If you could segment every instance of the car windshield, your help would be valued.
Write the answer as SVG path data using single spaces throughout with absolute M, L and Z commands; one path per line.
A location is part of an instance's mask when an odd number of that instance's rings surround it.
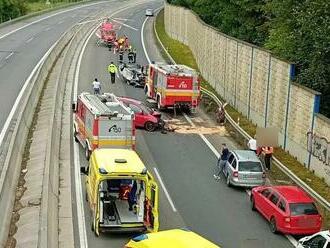
M 259 162 L 245 161 L 241 161 L 243 162 L 239 162 L 239 166 L 238 170 L 242 172 L 262 172 L 262 168 L 260 163 Z
M 150 114 L 154 112 L 152 109 L 147 106 L 143 104 L 140 104 L 139 106 L 143 111 L 144 112 Z
M 318 211 L 314 203 L 290 203 L 289 205 L 291 214 L 292 216 L 303 215 L 313 215 L 318 214 Z

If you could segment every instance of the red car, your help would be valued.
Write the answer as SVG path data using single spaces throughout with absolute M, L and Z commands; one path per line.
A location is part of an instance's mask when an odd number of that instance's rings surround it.
M 145 105 L 144 103 L 138 100 L 132 98 L 126 97 L 117 97 L 119 101 L 121 101 L 134 112 L 135 116 L 135 127 L 141 127 L 150 132 L 154 131 L 159 127 L 163 126 L 163 122 L 161 119 L 161 114 Z
M 320 231 L 322 223 L 322 217 L 319 213 L 312 198 L 304 191 L 298 187 L 294 186 L 260 186 L 252 189 L 251 198 L 250 196 L 252 210 L 258 210 L 269 222 L 271 231 L 274 233 L 280 232 L 285 234 L 302 235 L 309 235 Z

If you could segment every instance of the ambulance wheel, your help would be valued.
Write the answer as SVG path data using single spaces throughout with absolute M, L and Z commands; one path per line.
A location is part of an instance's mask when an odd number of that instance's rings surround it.
M 89 160 L 90 156 L 90 151 L 87 144 L 86 143 L 85 150 L 85 156 L 86 160 Z
M 155 131 L 156 127 L 155 123 L 148 121 L 147 121 L 144 126 L 145 130 L 149 132 L 151 132 Z
M 77 137 L 78 134 L 75 130 L 74 133 L 74 138 L 75 142 L 77 142 L 78 144 L 79 141 Z

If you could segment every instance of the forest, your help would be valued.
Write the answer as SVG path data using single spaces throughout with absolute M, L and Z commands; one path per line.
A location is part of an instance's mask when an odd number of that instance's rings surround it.
M 201 19 L 226 34 L 259 46 L 264 47 L 280 58 L 287 60 L 295 64 L 296 70 L 295 82 L 299 83 L 322 93 L 321 100 L 320 112 L 330 118 L 330 0 L 167 0 L 169 3 L 182 6 L 191 9 L 200 16 Z

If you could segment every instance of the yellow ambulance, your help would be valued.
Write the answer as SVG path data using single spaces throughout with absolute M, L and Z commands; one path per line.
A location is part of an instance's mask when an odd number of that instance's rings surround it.
M 197 234 L 191 231 L 184 229 L 172 229 L 174 230 L 161 231 L 156 233 L 146 234 L 141 235 L 134 238 L 128 243 L 126 244 L 124 248 L 221 248 Z
M 84 167 L 80 170 L 87 175 L 86 180 L 86 199 L 89 203 L 91 214 L 91 227 L 94 232 L 98 236 L 100 232 L 113 232 L 117 231 L 122 232 L 142 232 L 146 231 L 150 232 L 154 232 L 158 231 L 159 224 L 158 219 L 158 187 L 152 175 L 147 169 L 135 151 L 124 149 L 110 149 L 105 148 L 101 149 L 95 149 L 90 157 L 89 166 L 86 170 Z

